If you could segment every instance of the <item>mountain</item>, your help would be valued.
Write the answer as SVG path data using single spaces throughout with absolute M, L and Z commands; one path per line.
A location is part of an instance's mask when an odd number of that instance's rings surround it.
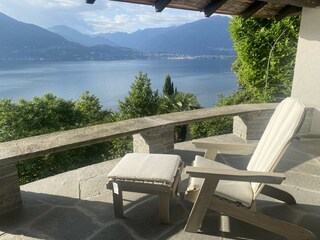
M 230 34 L 228 30 L 230 18 L 222 16 L 216 16 L 174 27 L 164 28 L 158 28 L 141 30 L 133 33 L 110 33 L 95 35 L 106 38 L 123 46 L 146 52 L 164 52 L 178 54 L 201 55 L 227 55 L 234 54 L 233 48 L 233 44 L 230 38 Z
M 143 48 L 143 46 L 146 42 L 150 41 L 155 38 L 164 34 L 168 31 L 172 29 L 174 29 L 174 27 L 170 27 L 166 28 L 150 28 L 142 30 L 139 30 L 135 32 L 131 33 L 120 32 L 112 33 L 108 33 L 98 34 L 94 36 L 105 38 L 122 46 L 124 46 L 135 49 L 144 49 L 141 51 L 147 51 L 149 50 Z
M 46 29 L 54 33 L 58 34 L 64 38 L 69 41 L 78 43 L 84 46 L 88 46 L 88 47 L 97 45 L 101 45 L 118 46 L 118 45 L 111 41 L 103 37 L 96 36 L 92 36 L 92 37 L 82 33 L 74 29 L 64 25 L 59 25 Z
M 123 47 L 114 47 L 106 45 L 101 45 L 90 47 L 83 46 L 77 43 L 71 42 L 60 36 L 47 30 L 32 24 L 27 24 L 16 20 L 0 12 L 0 61 L 59 61 L 92 60 L 102 60 L 125 59 L 132 59 L 141 57 L 142 53 Z

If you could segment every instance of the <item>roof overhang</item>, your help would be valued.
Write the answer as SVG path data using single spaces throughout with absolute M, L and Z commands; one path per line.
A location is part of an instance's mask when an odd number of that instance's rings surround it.
M 300 14 L 303 7 L 315 8 L 320 6 L 320 0 L 267 0 L 263 1 L 249 0 L 111 0 L 114 1 L 149 5 L 154 6 L 156 11 L 161 12 L 165 7 L 180 9 L 199 11 L 204 12 L 207 17 L 211 16 L 214 13 L 233 15 L 238 15 L 247 18 L 253 16 L 263 18 L 270 18 L 275 17 L 277 20 L 287 16 Z M 95 0 L 87 0 L 87 3 L 94 3 Z

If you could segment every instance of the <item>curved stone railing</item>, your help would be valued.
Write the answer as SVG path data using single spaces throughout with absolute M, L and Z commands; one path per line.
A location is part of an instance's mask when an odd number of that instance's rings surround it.
M 90 145 L 108 140 L 116 137 L 120 137 L 134 135 L 134 152 L 166 152 L 173 149 L 174 141 L 174 127 L 207 120 L 217 117 L 237 116 L 234 122 L 234 133 L 244 138 L 259 137 L 259 131 L 262 132 L 277 104 L 244 104 L 242 105 L 228 106 L 202 109 L 190 111 L 158 115 L 99 125 L 31 137 L 13 141 L 0 143 L 0 213 L 13 209 L 22 205 L 21 200 L 19 184 L 16 167 L 17 161 L 25 160 L 46 154 L 58 152 Z
M 63 151 L 76 148 L 90 145 L 108 140 L 113 138 L 126 136 L 152 130 L 157 130 L 161 131 L 166 128 L 198 122 L 211 119 L 217 117 L 243 115 L 254 112 L 271 111 L 275 108 L 276 104 L 242 104 L 244 105 L 226 106 L 224 107 L 210 108 L 166 114 L 127 120 L 118 122 L 103 124 L 48 134 L 25 138 L 18 140 L 0 143 L 0 166 L 11 163 L 51 153 Z

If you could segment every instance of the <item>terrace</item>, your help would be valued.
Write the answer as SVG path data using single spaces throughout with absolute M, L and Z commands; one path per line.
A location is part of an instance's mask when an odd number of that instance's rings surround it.
M 124 193 L 126 219 L 115 219 L 113 215 L 112 193 L 105 188 L 108 173 L 120 159 L 108 161 L 44 179 L 19 187 L 17 173 L 15 165 L 17 161 L 27 160 L 33 157 L 66 150 L 101 142 L 115 137 L 133 135 L 134 139 L 134 151 L 156 153 L 171 152 L 181 156 L 186 165 L 190 165 L 195 155 L 203 153 L 193 148 L 189 142 L 173 144 L 173 128 L 177 126 L 224 116 L 234 116 L 233 134 L 213 137 L 214 141 L 236 141 L 243 142 L 258 141 L 275 107 L 275 104 L 252 104 L 215 108 L 211 108 L 135 119 L 28 138 L 10 142 L 0 143 L 0 239 L 169 239 L 208 239 L 283 239 L 278 236 L 241 222 L 224 216 L 220 217 L 212 212 L 208 212 L 202 228 L 202 234 L 185 233 L 183 229 L 192 205 L 182 199 L 177 202 L 172 201 L 171 205 L 172 225 L 159 224 L 158 215 L 157 197 L 149 195 L 133 193 Z M 320 231 L 318 225 L 320 218 L 320 175 L 320 159 L 319 140 L 311 139 L 294 140 L 276 171 L 285 172 L 288 179 L 280 186 L 296 197 L 298 204 L 293 206 L 284 205 L 266 198 L 259 199 L 257 208 L 262 208 L 265 213 L 305 227 L 315 233 L 320 239 Z M 320 130 L 319 122 L 320 97 L 318 93 L 320 88 L 318 63 L 320 62 L 320 10 L 316 7 L 320 5 L 319 1 L 280 1 L 269 1 L 264 6 L 281 2 L 284 8 L 289 5 L 302 9 L 302 20 L 292 93 L 292 97 L 299 97 L 308 107 L 306 120 L 299 134 L 319 134 Z M 186 188 L 187 176 L 183 174 L 181 193 Z M 179 4 L 172 7 L 187 8 L 183 0 Z M 233 1 L 217 1 L 221 3 L 217 10 L 226 2 L 231 3 Z M 238 162 L 232 162 L 239 168 L 244 167 Z M 225 161 L 224 155 L 219 155 L 219 161 Z M 235 6 L 229 4 L 230 9 Z
M 120 159 L 115 159 L 51 177 L 21 186 L 21 199 L 23 203 L 23 207 L 4 213 L 0 219 L 0 239 L 138 239 L 195 238 L 194 233 L 185 233 L 183 229 L 192 205 L 181 198 L 178 202 L 172 201 L 171 206 L 172 224 L 164 225 L 159 222 L 158 211 L 158 196 L 135 193 L 124 193 L 126 219 L 114 219 L 113 212 L 112 192 L 105 187 L 108 180 L 107 175 Z M 0 187 L 8 190 L 2 201 L 3 212 L 20 204 L 19 191 L 15 169 L 12 165 L 18 160 L 26 160 L 31 157 L 50 152 L 54 152 L 99 142 L 117 136 L 123 136 L 134 133 L 134 149 L 141 152 L 168 152 L 180 155 L 186 165 L 190 165 L 196 154 L 202 155 L 203 151 L 196 150 L 190 142 L 180 143 L 173 145 L 173 126 L 224 116 L 234 116 L 234 130 L 232 134 L 210 137 L 213 141 L 225 141 L 252 142 L 259 138 L 273 111 L 275 104 L 254 104 L 204 109 L 176 114 L 171 114 L 135 119 L 124 122 L 103 125 L 39 136 L 1 144 L 1 179 L 5 184 Z M 318 145 L 320 141 L 312 139 L 295 141 L 281 163 L 277 171 L 286 172 L 287 180 L 280 186 L 296 196 L 298 204 L 292 207 L 263 198 L 258 201 L 258 206 L 264 209 L 269 214 L 282 217 L 288 221 L 292 221 L 311 230 L 320 237 L 320 233 L 317 224 L 320 219 L 319 203 L 320 195 L 319 182 L 320 158 Z M 205 221 L 200 238 L 232 239 L 236 238 L 261 239 L 282 239 L 275 235 L 246 224 L 225 217 L 220 219 L 218 215 L 210 212 Z M 314 108 L 308 108 L 305 122 L 300 134 L 309 133 L 314 112 Z M 241 169 L 246 163 L 249 156 L 242 156 L 243 160 L 230 163 Z M 186 188 L 188 175 L 183 174 L 181 192 Z M 224 155 L 219 155 L 219 161 L 224 161 Z

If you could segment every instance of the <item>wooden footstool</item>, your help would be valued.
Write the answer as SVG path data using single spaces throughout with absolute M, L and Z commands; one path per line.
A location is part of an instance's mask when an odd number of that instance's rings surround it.
M 123 206 L 122 191 L 136 192 L 159 195 L 159 209 L 160 221 L 163 223 L 169 223 L 169 199 L 177 195 L 178 188 L 180 181 L 180 176 L 183 169 L 183 163 L 179 155 L 159 154 L 135 153 L 131 153 L 124 156 L 112 171 L 108 174 L 109 181 L 106 188 L 113 190 L 114 213 L 116 217 L 124 217 L 123 210 Z

